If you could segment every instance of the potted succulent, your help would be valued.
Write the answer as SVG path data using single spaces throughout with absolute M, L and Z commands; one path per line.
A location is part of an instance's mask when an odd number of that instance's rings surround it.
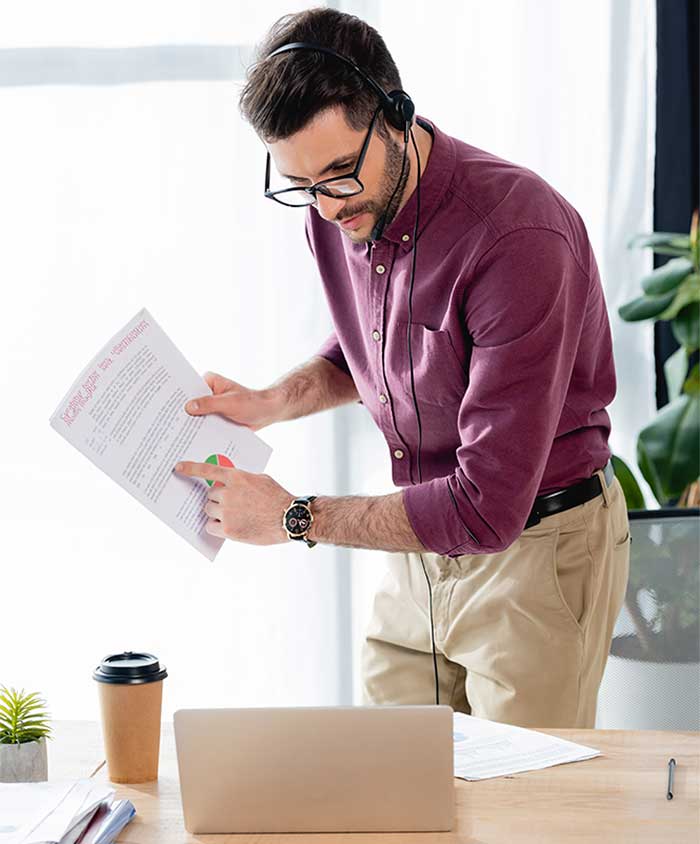
M 47 751 L 46 742 L 50 735 L 49 717 L 44 700 L 36 693 L 17 692 L 14 688 L 0 687 L 0 782 L 31 782 L 46 781 L 48 777 Z
M 660 509 L 647 510 L 644 496 L 631 468 L 618 456 L 612 459 L 625 495 L 633 531 L 629 581 L 624 606 L 612 642 L 611 653 L 601 691 L 598 726 L 700 730 L 700 475 L 700 368 L 697 363 L 688 372 L 691 358 L 700 346 L 700 248 L 697 210 L 693 216 L 690 233 L 656 233 L 635 237 L 629 246 L 646 247 L 673 258 L 641 280 L 643 295 L 620 307 L 619 314 L 624 321 L 667 320 L 680 347 L 664 365 L 669 401 L 637 436 L 637 467 L 651 489 Z

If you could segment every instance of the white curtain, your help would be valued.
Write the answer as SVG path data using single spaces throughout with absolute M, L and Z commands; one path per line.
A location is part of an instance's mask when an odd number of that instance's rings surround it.
M 129 4 L 73 0 L 25 0 L 0 7 L 0 204 L 3 329 L 0 339 L 3 459 L 0 463 L 0 682 L 43 692 L 56 718 L 97 718 L 91 671 L 104 654 L 123 649 L 153 650 L 169 668 L 164 715 L 182 706 L 314 705 L 359 702 L 359 651 L 374 587 L 384 570 L 384 553 L 284 546 L 264 548 L 228 543 L 213 565 L 206 563 L 49 429 L 47 416 L 88 357 L 141 306 L 147 306 L 199 370 L 214 369 L 252 387 L 264 386 L 313 353 L 330 331 L 330 321 L 302 230 L 302 216 L 262 199 L 263 147 L 237 113 L 240 68 L 270 24 L 282 14 L 316 3 L 151 1 Z M 537 170 L 576 206 L 588 226 L 603 276 L 615 340 L 619 393 L 611 409 L 613 450 L 633 462 L 635 433 L 654 414 L 651 330 L 621 323 L 615 308 L 632 296 L 649 256 L 624 250 L 629 235 L 651 228 L 654 22 L 652 0 L 437 2 L 365 2 L 332 4 L 365 18 L 382 32 L 420 112 L 457 137 Z M 356 405 L 262 431 L 275 450 L 267 471 L 294 494 L 381 494 L 394 491 L 384 442 L 363 407 Z
M 145 304 L 198 370 L 215 369 L 251 387 L 262 387 L 313 354 L 332 328 L 303 232 L 303 212 L 283 208 L 263 198 L 264 147 L 238 114 L 239 81 L 215 64 L 250 51 L 272 21 L 295 4 L 172 3 L 96 4 L 90 1 L 55 4 L 48 1 L 3 6 L 0 24 L 0 211 L 3 332 L 0 337 L 3 453 L 0 472 L 0 683 L 42 691 L 55 718 L 97 718 L 92 669 L 107 652 L 144 649 L 157 653 L 169 670 L 164 702 L 165 715 L 182 706 L 312 705 L 337 703 L 349 682 L 348 639 L 340 627 L 348 617 L 338 605 L 346 572 L 332 547 L 226 545 L 213 565 L 204 560 L 49 429 L 48 417 L 76 375 L 107 338 Z M 267 470 L 292 493 L 337 492 L 334 419 L 330 413 L 262 431 L 274 451 Z

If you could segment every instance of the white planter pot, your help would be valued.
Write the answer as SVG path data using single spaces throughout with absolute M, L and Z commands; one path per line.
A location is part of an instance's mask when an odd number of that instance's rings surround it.
M 610 654 L 599 694 L 596 728 L 605 729 L 700 730 L 700 663 L 660 663 L 624 658 Z
M 17 744 L 0 744 L 0 782 L 8 783 L 15 782 L 33 782 L 48 781 L 48 768 L 46 738 L 42 738 L 40 741 Z

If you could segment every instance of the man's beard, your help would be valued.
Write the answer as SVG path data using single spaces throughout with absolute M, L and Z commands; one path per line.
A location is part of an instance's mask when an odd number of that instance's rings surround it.
M 401 145 L 389 137 L 385 145 L 385 154 L 384 177 L 379 193 L 375 198 L 351 210 L 338 220 L 349 219 L 362 213 L 372 213 L 374 220 L 371 231 L 366 237 L 350 237 L 356 243 L 371 241 L 378 222 L 386 212 L 382 230 L 388 227 L 395 217 L 401 202 L 410 171 L 410 161 L 406 155 L 403 175 L 401 175 L 404 153 Z

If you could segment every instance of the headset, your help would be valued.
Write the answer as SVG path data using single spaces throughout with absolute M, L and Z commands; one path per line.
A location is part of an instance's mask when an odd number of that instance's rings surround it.
M 331 56 L 351 67 L 360 78 L 378 95 L 384 116 L 390 125 L 403 132 L 404 150 L 401 172 L 394 191 L 371 233 L 371 240 L 376 241 L 380 238 L 385 226 L 387 215 L 397 191 L 403 179 L 407 155 L 409 136 L 415 152 L 417 163 L 416 212 L 413 236 L 413 249 L 408 297 L 407 347 L 409 357 L 411 388 L 418 429 L 418 444 L 417 457 L 418 479 L 422 483 L 420 455 L 422 442 L 422 427 L 415 389 L 413 361 L 410 332 L 412 321 L 412 297 L 414 284 L 418 243 L 418 234 L 420 211 L 420 190 L 421 168 L 419 152 L 412 129 L 412 123 L 416 108 L 411 98 L 405 91 L 398 89 L 387 93 L 374 79 L 349 58 L 328 47 L 310 42 L 294 42 L 280 46 L 268 55 L 268 59 L 287 52 L 303 50 L 316 52 Z M 434 630 L 432 590 L 430 579 L 421 553 L 419 552 L 420 559 L 428 590 L 431 643 L 434 675 L 436 705 L 440 704 L 439 691 L 439 683 Z

